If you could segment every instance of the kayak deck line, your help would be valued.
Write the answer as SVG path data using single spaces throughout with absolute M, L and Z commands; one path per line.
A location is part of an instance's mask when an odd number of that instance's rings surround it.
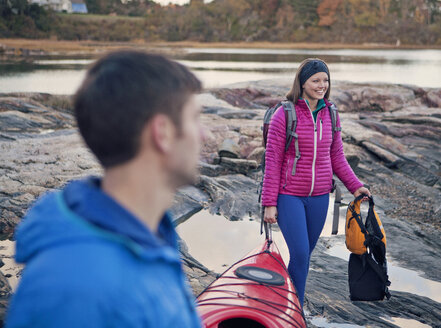
M 248 327 L 264 328 L 295 327 L 300 328 L 307 327 L 302 307 L 299 302 L 297 292 L 276 246 L 272 240 L 266 239 L 264 244 L 251 252 L 246 256 L 232 265 L 220 275 L 218 279 L 208 286 L 197 298 L 198 308 L 205 328 L 233 328 L 240 327 L 246 321 Z

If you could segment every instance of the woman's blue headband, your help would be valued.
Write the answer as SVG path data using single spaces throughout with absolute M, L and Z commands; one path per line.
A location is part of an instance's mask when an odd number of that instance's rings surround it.
M 313 75 L 320 72 L 325 72 L 328 76 L 328 80 L 329 78 L 329 72 L 327 67 L 325 63 L 319 60 L 311 60 L 305 65 L 300 73 L 299 77 L 300 85 L 303 86 L 306 81 Z

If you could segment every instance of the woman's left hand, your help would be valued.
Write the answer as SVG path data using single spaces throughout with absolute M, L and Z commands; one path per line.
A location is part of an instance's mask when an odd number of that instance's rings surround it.
M 353 195 L 354 195 L 355 198 L 363 194 L 365 194 L 369 196 L 370 197 L 371 197 L 371 193 L 370 193 L 369 189 L 368 189 L 365 187 L 361 187 L 355 191 Z M 369 198 L 365 197 L 361 200 L 363 201 L 368 199 Z

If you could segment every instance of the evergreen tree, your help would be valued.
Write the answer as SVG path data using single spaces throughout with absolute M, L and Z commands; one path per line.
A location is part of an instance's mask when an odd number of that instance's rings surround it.
M 304 27 L 315 26 L 317 25 L 319 18 L 317 13 L 317 9 L 320 1 L 318 0 L 287 0 L 292 6 L 297 15 L 296 16 L 299 21 Z
M 15 11 L 16 11 L 17 14 L 22 15 L 26 12 L 25 11 L 29 5 L 27 0 L 10 0 L 12 10 Z

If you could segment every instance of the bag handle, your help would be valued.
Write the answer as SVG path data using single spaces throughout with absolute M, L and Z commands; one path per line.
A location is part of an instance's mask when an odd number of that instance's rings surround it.
M 268 223 L 264 221 L 264 210 L 262 210 L 261 213 L 261 221 L 260 234 L 263 234 L 263 231 L 265 231 L 265 238 L 267 242 L 267 248 L 268 250 L 273 241 L 272 240 L 272 233 L 271 224 Z
M 373 197 L 363 193 L 356 197 L 351 203 L 348 208 L 351 212 L 353 217 L 356 221 L 360 228 L 362 233 L 367 237 L 367 231 L 362 219 L 361 215 L 355 211 L 355 207 L 354 209 L 355 204 L 359 204 L 357 205 L 360 206 L 361 200 L 366 197 L 369 199 L 369 209 L 373 209 L 374 204 Z M 348 223 L 348 228 L 349 226 L 349 221 Z
M 354 203 L 356 203 L 360 202 L 363 198 L 367 197 L 369 201 L 369 206 L 373 206 L 374 204 L 373 196 L 369 196 L 368 194 L 363 193 L 361 194 L 354 199 Z

